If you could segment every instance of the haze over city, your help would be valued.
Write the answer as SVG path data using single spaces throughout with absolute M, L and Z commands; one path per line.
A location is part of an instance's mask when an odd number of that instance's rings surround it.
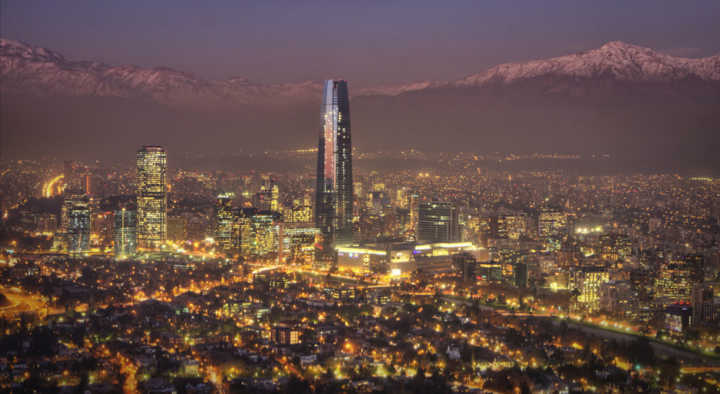
M 713 1 L 452 1 L 240 1 L 0 2 L 0 392 L 162 393 L 695 393 L 720 391 L 720 27 L 720 3 Z
M 706 173 L 717 170 L 718 82 L 717 3 L 637 2 L 633 4 L 570 2 L 508 4 L 504 2 L 460 2 L 449 8 L 438 2 L 371 2 L 367 4 L 324 2 L 301 5 L 294 2 L 246 3 L 238 2 L 198 8 L 189 3 L 116 4 L 106 5 L 90 2 L 73 6 L 37 3 L 2 3 L 2 36 L 7 40 L 2 45 L 3 117 L 3 156 L 13 157 L 52 155 L 123 160 L 121 152 L 151 139 L 180 152 L 232 154 L 240 149 L 257 151 L 312 146 L 322 79 L 338 77 L 352 81 L 354 125 L 363 133 L 354 146 L 363 149 L 414 149 L 442 151 L 518 152 L 611 153 L 630 167 L 678 166 Z M 701 60 L 702 65 L 688 65 L 684 59 Z M 567 56 L 550 62 L 528 62 Z

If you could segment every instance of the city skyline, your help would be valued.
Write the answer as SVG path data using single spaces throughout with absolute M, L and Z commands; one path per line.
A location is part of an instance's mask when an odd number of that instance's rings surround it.
M 186 0 L 143 2 L 0 2 L 0 392 L 36 393 L 377 394 L 720 393 L 720 89 L 720 3 L 701 0 L 508 2 L 346 1 L 226 1 L 197 5 Z

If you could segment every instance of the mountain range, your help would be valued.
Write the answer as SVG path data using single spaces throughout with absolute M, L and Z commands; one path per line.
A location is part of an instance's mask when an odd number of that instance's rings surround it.
M 615 40 L 595 49 L 554 58 L 504 64 L 452 81 L 427 81 L 354 90 L 350 81 L 354 144 L 364 148 L 408 148 L 485 151 L 608 152 L 631 159 L 670 162 L 691 162 L 714 168 L 720 163 L 715 154 L 720 145 L 720 55 L 702 58 L 681 58 Z M 95 152 L 119 156 L 118 148 L 127 149 L 145 143 L 161 143 L 180 150 L 227 151 L 256 147 L 309 146 L 316 140 L 321 81 L 274 84 L 255 83 L 243 78 L 212 80 L 164 67 L 113 66 L 98 62 L 67 59 L 58 52 L 7 39 L 0 39 L 0 91 L 2 95 L 3 155 L 48 154 L 60 151 L 72 154 Z

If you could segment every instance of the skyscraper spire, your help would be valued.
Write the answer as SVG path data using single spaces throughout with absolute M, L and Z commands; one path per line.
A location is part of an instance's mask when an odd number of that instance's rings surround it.
M 353 183 L 352 172 L 352 154 L 349 100 L 347 82 L 343 80 L 326 80 L 324 86 L 323 101 L 321 111 L 321 127 L 319 135 L 315 217 L 316 225 L 322 232 L 326 241 L 340 244 L 352 242 Z

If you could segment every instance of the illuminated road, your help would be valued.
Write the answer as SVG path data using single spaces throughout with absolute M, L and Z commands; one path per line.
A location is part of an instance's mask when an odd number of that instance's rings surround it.
M 11 316 L 26 312 L 37 312 L 40 316 L 47 312 L 51 314 L 64 312 L 62 311 L 64 310 L 48 307 L 47 304 L 43 301 L 41 296 L 24 292 L 18 288 L 14 287 L 10 288 L 0 286 L 0 293 L 4 294 L 10 302 L 10 305 L 0 308 L 0 315 L 5 316 Z
M 64 179 L 64 175 L 60 174 L 53 178 L 49 181 L 43 185 L 43 196 L 47 198 L 53 197 L 53 196 L 61 193 L 64 188 L 61 181 Z

